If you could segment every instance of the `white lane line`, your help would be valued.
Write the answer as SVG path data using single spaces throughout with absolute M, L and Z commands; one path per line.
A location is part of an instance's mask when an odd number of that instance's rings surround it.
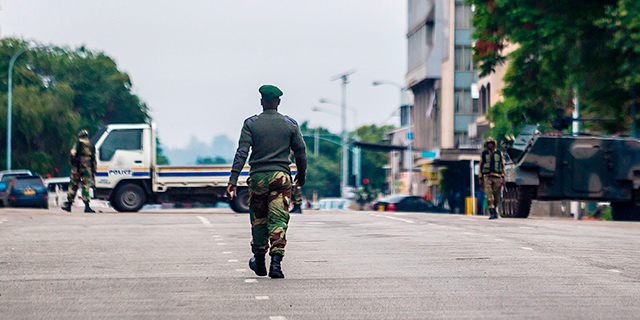
M 611 269 L 607 270 L 607 271 L 615 273 L 621 273 L 622 271 L 615 269 Z
M 283 316 L 271 316 L 270 315 L 269 320 L 288 320 Z
M 255 296 L 255 299 L 258 300 L 269 300 L 269 296 Z
M 235 269 L 235 271 L 239 272 L 243 272 L 247 270 L 248 269 Z
M 227 261 L 229 262 L 239 262 L 239 260 L 231 259 L 229 260 Z
M 518 228 L 525 229 L 535 229 L 532 227 L 521 226 L 521 227 Z
M 218 235 L 215 235 L 212 237 L 216 238 L 220 238 L 222 236 Z
M 467 218 L 460 218 L 460 220 L 465 221 L 475 221 L 475 219 Z
M 223 239 L 221 238 L 218 238 L 214 239 L 214 241 L 223 241 Z
M 197 216 L 197 217 L 203 224 L 207 225 L 211 225 L 211 222 L 204 217 L 200 216 Z
M 244 282 L 247 283 L 256 283 L 259 281 L 256 279 L 245 279 Z
M 521 247 L 521 249 L 526 250 L 530 250 L 531 251 L 535 249 L 528 247 Z
M 463 234 L 468 235 L 477 235 L 477 234 L 469 232 L 463 232 Z
M 387 218 L 390 219 L 404 222 L 409 223 L 414 223 L 416 222 L 411 220 L 399 218 L 383 215 L 375 215 L 374 213 L 374 216 Z
M 504 239 L 493 239 L 496 241 L 500 242 L 504 242 L 506 240 Z
M 230 254 L 233 252 L 229 251 L 225 251 L 221 253 L 225 254 Z
M 226 243 L 219 243 L 221 242 L 218 243 L 216 244 L 221 246 L 222 245 L 226 245 Z

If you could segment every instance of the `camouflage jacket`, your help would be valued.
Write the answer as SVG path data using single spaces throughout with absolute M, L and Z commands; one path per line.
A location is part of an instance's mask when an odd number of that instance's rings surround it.
M 80 138 L 74 145 L 70 153 L 70 161 L 72 166 L 83 169 L 89 169 L 93 172 L 95 172 L 96 165 L 95 148 L 88 139 Z M 80 152 L 78 155 L 78 146 L 80 148 Z

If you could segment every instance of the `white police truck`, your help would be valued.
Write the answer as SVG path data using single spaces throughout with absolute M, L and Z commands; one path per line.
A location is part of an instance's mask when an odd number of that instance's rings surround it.
M 91 141 L 95 147 L 97 163 L 95 181 L 95 198 L 109 201 L 113 208 L 121 212 L 136 212 L 144 205 L 150 203 L 199 203 L 214 204 L 218 201 L 227 201 L 225 193 L 231 170 L 231 165 L 205 165 L 183 166 L 160 165 L 156 164 L 157 130 L 155 124 L 111 124 L 102 128 Z M 249 195 L 246 181 L 249 174 L 249 167 L 245 166 L 238 181 L 237 195 L 228 203 L 235 212 L 249 212 Z M 292 166 L 292 174 L 295 174 L 295 166 Z

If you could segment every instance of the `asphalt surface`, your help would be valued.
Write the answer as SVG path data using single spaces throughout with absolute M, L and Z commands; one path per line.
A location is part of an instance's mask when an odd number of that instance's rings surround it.
M 640 315 L 640 223 L 539 219 L 490 221 L 483 217 L 425 213 L 333 212 L 306 211 L 301 215 L 292 215 L 283 269 L 287 279 L 276 280 L 255 276 L 246 264 L 251 255 L 248 215 L 235 214 L 225 209 L 142 212 L 137 214 L 85 214 L 77 207 L 72 215 L 55 209 L 41 210 L 0 208 L 0 319 L 91 319 L 95 318 L 138 319 L 440 319 L 638 319 Z

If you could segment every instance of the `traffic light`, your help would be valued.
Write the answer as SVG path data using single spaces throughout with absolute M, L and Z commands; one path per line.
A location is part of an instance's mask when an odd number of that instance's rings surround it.
M 369 180 L 368 178 L 364 178 L 362 181 L 362 184 L 367 185 L 369 184 Z

